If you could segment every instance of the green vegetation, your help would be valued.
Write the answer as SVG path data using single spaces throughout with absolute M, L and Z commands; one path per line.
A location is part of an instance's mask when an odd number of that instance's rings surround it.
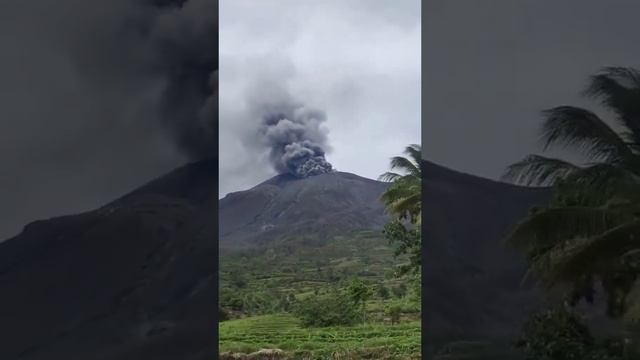
M 387 173 L 383 177 L 392 183 L 381 199 L 394 220 L 382 232 L 362 231 L 328 239 L 316 238 L 311 234 L 305 239 L 281 239 L 262 248 L 225 254 L 220 258 L 220 313 L 226 320 L 219 325 L 221 358 L 233 358 L 233 353 L 252 354 L 250 358 L 339 359 L 419 359 L 421 354 L 420 313 L 420 218 L 421 206 L 420 191 L 420 146 L 412 145 L 406 149 L 412 160 L 399 157 L 392 159 L 392 168 L 406 171 L 406 175 Z M 271 351 L 268 355 L 258 351 Z
M 420 342 L 421 336 L 420 325 L 419 321 L 410 321 L 394 326 L 387 326 L 380 324 L 374 324 L 317 328 L 305 328 L 296 317 L 285 314 L 277 315 L 266 315 L 228 321 L 220 324 L 220 352 L 231 352 L 250 353 L 266 348 L 275 348 L 284 350 L 294 358 L 305 359 L 329 359 L 333 358 L 350 359 L 360 359 L 368 357 L 354 357 L 358 354 L 369 354 L 371 359 L 420 359 Z
M 420 295 L 415 286 L 418 277 L 396 277 L 397 268 L 407 263 L 406 256 L 395 257 L 392 249 L 380 234 L 369 231 L 362 231 L 346 236 L 336 237 L 317 247 L 296 246 L 294 242 L 285 242 L 257 251 L 228 254 L 220 258 L 220 307 L 231 319 L 220 323 L 220 351 L 249 353 L 265 348 L 285 350 L 289 355 L 296 353 L 301 357 L 324 359 L 326 355 L 335 352 L 358 359 L 370 352 L 374 358 L 401 359 L 420 358 Z M 392 306 L 400 310 L 392 315 L 386 309 Z
M 592 112 L 577 107 L 563 106 L 547 110 L 541 134 L 546 148 L 560 146 L 573 149 L 586 160 L 584 165 L 577 165 L 567 161 L 532 155 L 511 166 L 506 173 L 506 177 L 520 183 L 539 185 L 554 185 L 554 197 L 548 207 L 535 210 L 515 228 L 509 239 L 511 243 L 523 249 L 528 256 L 531 271 L 549 286 L 570 285 L 569 301 L 574 304 L 581 299 L 591 301 L 598 281 L 605 290 L 608 302 L 608 311 L 611 316 L 619 316 L 625 313 L 640 269 L 637 255 L 640 248 L 640 238 L 634 236 L 640 229 L 640 108 L 640 73 L 632 69 L 620 68 L 607 68 L 592 78 L 584 94 L 592 96 L 613 113 L 612 126 Z
M 599 345 L 602 341 L 593 338 L 587 326 L 582 324 L 575 315 L 564 309 L 534 315 L 525 328 L 523 345 L 530 359 L 638 359 L 640 354 L 636 352 L 640 311 L 640 289 L 637 280 L 640 269 L 640 161 L 640 72 L 627 68 L 606 68 L 592 77 L 584 94 L 596 100 L 612 114 L 609 123 L 590 110 L 569 106 L 561 106 L 546 111 L 541 134 L 545 150 L 557 146 L 573 150 L 584 159 L 584 164 L 575 164 L 568 161 L 531 154 L 508 168 L 504 178 L 526 185 L 551 185 L 554 189 L 553 199 L 547 207 L 535 209 L 517 226 L 508 238 L 508 242 L 524 251 L 529 262 L 529 275 L 534 276 L 549 288 L 564 290 L 567 305 L 576 306 L 581 299 L 593 304 L 597 288 L 603 289 L 606 300 L 607 314 L 614 319 L 623 318 L 621 325 L 626 325 L 627 335 L 617 341 L 623 349 Z
M 399 276 L 411 272 L 415 274 L 420 273 L 422 256 L 421 235 L 422 198 L 421 187 L 422 176 L 421 171 L 421 145 L 410 145 L 404 150 L 408 158 L 397 156 L 392 158 L 390 164 L 391 170 L 400 170 L 402 173 L 388 172 L 380 176 L 380 180 L 392 182 L 381 197 L 387 211 L 392 217 L 392 221 L 385 226 L 383 234 L 395 248 L 395 256 L 407 254 L 410 262 L 399 268 Z
M 592 335 L 588 327 L 578 315 L 563 306 L 555 309 L 549 310 L 534 314 L 529 321 L 525 324 L 522 338 L 518 344 L 524 351 L 528 360 L 582 359 L 587 360 L 622 360 L 624 353 L 623 345 L 615 340 L 598 342 Z
M 356 323 L 364 311 L 364 307 L 360 313 L 358 308 L 354 302 L 342 293 L 335 291 L 331 293 L 323 295 L 311 295 L 299 301 L 294 312 L 304 326 L 309 327 L 323 327 L 344 325 L 348 326 Z

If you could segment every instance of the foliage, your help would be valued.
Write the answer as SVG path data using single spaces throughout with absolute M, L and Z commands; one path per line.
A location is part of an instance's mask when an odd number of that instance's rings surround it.
M 360 306 L 362 315 L 363 323 L 366 321 L 366 302 L 370 299 L 373 294 L 372 289 L 361 280 L 357 278 L 354 278 L 347 289 L 348 294 L 355 306 Z
M 409 255 L 409 263 L 401 266 L 397 275 L 403 275 L 410 272 L 419 273 L 421 266 L 421 216 L 422 212 L 421 203 L 422 199 L 421 186 L 422 177 L 421 172 L 421 145 L 410 145 L 404 150 L 407 158 L 400 156 L 391 159 L 391 170 L 400 170 L 402 173 L 388 172 L 380 176 L 380 180 L 392 182 L 385 191 L 381 198 L 388 213 L 392 215 L 392 221 L 384 226 L 383 234 L 395 248 L 395 256 L 405 254 Z
M 394 259 L 394 252 L 387 240 L 378 231 L 360 231 L 317 242 L 318 246 L 309 246 L 292 239 L 284 239 L 268 244 L 261 250 L 227 252 L 220 260 L 219 306 L 229 311 L 233 319 L 220 324 L 220 347 L 222 352 L 229 351 L 251 353 L 264 348 L 278 348 L 286 351 L 288 358 L 313 359 L 339 358 L 346 359 L 375 358 L 396 359 L 420 359 L 420 333 L 419 314 L 414 310 L 420 308 L 407 297 L 402 298 L 403 311 L 403 324 L 392 326 L 383 323 L 385 305 L 394 300 L 382 298 L 376 290 L 366 302 L 366 324 L 362 325 L 363 309 L 353 303 L 348 292 L 352 279 L 357 276 L 364 284 L 384 287 L 390 292 L 392 288 L 401 288 L 408 294 L 411 278 L 399 278 L 386 275 L 394 272 L 397 261 L 407 262 L 406 254 Z M 297 316 L 301 304 L 320 303 L 336 294 L 342 296 L 345 306 L 335 305 L 335 310 L 329 310 L 328 315 L 342 316 L 338 311 L 351 308 L 353 325 L 337 325 L 333 327 L 305 326 Z M 233 282 L 238 278 L 244 279 L 244 287 L 236 287 Z M 322 311 L 322 304 L 315 308 Z
M 402 313 L 402 305 L 398 303 L 391 303 L 385 307 L 385 314 L 391 317 L 391 320 L 392 324 L 396 324 L 400 322 L 400 317 Z
M 351 297 L 344 293 L 338 291 L 323 295 L 313 295 L 299 301 L 295 308 L 294 313 L 301 321 L 304 326 L 311 327 L 323 327 L 343 325 L 352 325 L 356 323 L 360 315 L 359 308 L 359 304 L 355 303 Z
M 392 290 L 393 295 L 397 298 L 401 298 L 405 296 L 407 293 L 407 288 L 405 284 L 403 283 L 400 284 L 391 288 Z
M 380 176 L 380 180 L 389 182 L 391 183 L 381 198 L 384 203 L 387 210 L 394 218 L 402 220 L 408 220 L 412 223 L 420 224 L 421 220 L 421 145 L 411 145 L 406 148 L 404 152 L 408 157 L 397 156 L 391 159 L 391 170 L 399 170 L 403 173 L 388 172 Z
M 268 348 L 276 348 L 284 350 L 294 359 L 329 359 L 333 358 L 348 359 L 420 359 L 421 341 L 421 329 L 419 321 L 406 322 L 398 325 L 392 326 L 378 324 L 371 324 L 355 326 L 340 326 L 320 328 L 313 328 L 303 327 L 298 319 L 290 315 L 279 314 L 277 315 L 264 315 L 228 321 L 219 324 L 219 343 L 221 352 L 236 352 L 249 353 Z
M 387 300 L 390 296 L 390 293 L 387 287 L 382 284 L 379 284 L 376 289 L 376 294 L 379 298 Z
M 525 325 L 522 337 L 517 346 L 524 350 L 528 360 L 613 360 L 622 359 L 622 349 L 597 343 L 587 327 L 579 317 L 564 307 L 544 311 L 533 315 Z
M 226 321 L 230 319 L 230 315 L 229 314 L 224 308 L 220 307 L 219 306 L 218 316 L 218 320 L 219 322 Z
M 407 264 L 400 265 L 398 269 L 398 275 L 403 275 L 409 273 L 419 273 L 421 268 L 422 252 L 421 234 L 420 227 L 409 228 L 399 220 L 394 220 L 384 226 L 383 232 L 384 236 L 388 239 L 391 245 L 395 247 L 395 256 L 407 254 L 409 257 L 409 263 Z
M 524 185 L 553 186 L 555 195 L 548 207 L 532 211 L 510 234 L 508 241 L 524 250 L 529 261 L 529 274 L 535 274 L 548 286 L 569 285 L 569 303 L 576 304 L 581 298 L 591 302 L 597 283 L 601 285 L 607 294 L 608 312 L 611 316 L 623 316 L 630 304 L 629 294 L 634 290 L 639 268 L 640 232 L 640 113 L 640 74 L 636 70 L 624 68 L 606 68 L 592 77 L 584 94 L 598 101 L 613 114 L 611 125 L 593 112 L 576 107 L 562 106 L 545 111 L 541 135 L 544 150 L 559 146 L 574 150 L 586 160 L 583 164 L 575 164 L 568 161 L 531 154 L 507 169 L 504 178 Z

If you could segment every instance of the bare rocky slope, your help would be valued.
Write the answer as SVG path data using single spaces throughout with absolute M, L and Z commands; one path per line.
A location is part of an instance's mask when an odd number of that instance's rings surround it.
M 317 238 L 326 238 L 332 235 L 345 234 L 359 230 L 381 230 L 387 220 L 380 198 L 387 184 L 348 173 L 340 172 L 333 172 L 301 179 L 288 175 L 279 175 L 249 190 L 230 194 L 220 200 L 220 247 L 222 251 L 259 246 L 279 239 L 310 236 Z

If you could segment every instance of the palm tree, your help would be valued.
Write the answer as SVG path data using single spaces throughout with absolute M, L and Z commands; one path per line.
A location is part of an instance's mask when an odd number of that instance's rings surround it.
M 530 264 L 529 274 L 536 273 L 546 285 L 568 284 L 570 288 L 570 303 L 575 304 L 579 299 L 593 300 L 595 282 L 599 282 L 607 294 L 609 314 L 613 316 L 623 315 L 632 302 L 628 295 L 635 293 L 635 282 L 640 269 L 640 189 L 640 72 L 630 68 L 608 67 L 591 77 L 584 95 L 596 100 L 612 114 L 610 123 L 588 110 L 571 106 L 561 106 L 545 111 L 541 135 L 544 150 L 559 146 L 568 149 L 572 149 L 585 158 L 584 164 L 575 164 L 565 160 L 537 155 L 530 155 L 508 167 L 503 178 L 519 184 L 554 187 L 554 195 L 548 207 L 534 210 L 515 228 L 508 238 L 509 242 L 524 249 Z
M 409 264 L 399 267 L 398 275 L 403 275 L 411 271 L 419 273 L 421 265 L 421 185 L 421 146 L 413 144 L 405 148 L 404 152 L 408 157 L 397 156 L 392 158 L 390 164 L 391 172 L 387 172 L 378 178 L 382 181 L 391 182 L 381 197 L 387 211 L 392 217 L 392 221 L 385 226 L 383 233 L 390 242 L 396 245 L 395 253 L 396 257 L 403 254 L 409 254 Z M 411 223 L 411 228 L 405 226 L 407 221 Z
M 409 157 L 398 156 L 391 158 L 390 164 L 391 172 L 387 172 L 380 176 L 379 180 L 392 183 L 383 194 L 381 198 L 388 212 L 397 219 L 402 220 L 408 220 L 416 224 L 421 224 L 421 146 L 414 144 L 406 147 L 404 153 Z M 393 171 L 401 170 L 401 174 Z

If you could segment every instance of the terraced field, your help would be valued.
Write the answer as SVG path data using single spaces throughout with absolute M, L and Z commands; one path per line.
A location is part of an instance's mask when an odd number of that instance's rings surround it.
M 219 343 L 221 352 L 231 352 L 250 353 L 266 348 L 284 350 L 295 359 L 358 359 L 362 358 L 379 359 L 420 359 L 421 335 L 420 321 L 413 321 L 391 326 L 378 324 L 371 324 L 349 327 L 309 328 L 302 328 L 295 317 L 286 314 L 257 316 L 223 322 L 219 326 Z
M 254 354 L 261 349 L 281 349 L 294 359 L 420 359 L 420 296 L 416 289 L 417 282 L 406 277 L 395 277 L 395 267 L 404 260 L 393 257 L 393 250 L 381 234 L 369 231 L 360 231 L 352 234 L 316 242 L 315 246 L 305 246 L 295 239 L 285 240 L 251 253 L 230 253 L 220 259 L 220 307 L 229 313 L 229 320 L 221 322 L 219 344 L 221 352 L 249 354 L 254 353 L 251 359 L 265 358 Z M 294 315 L 297 304 L 309 297 L 326 295 L 334 291 L 346 291 L 353 279 L 358 279 L 371 289 L 371 296 L 365 303 L 366 325 L 319 328 L 303 327 Z M 399 309 L 399 324 L 391 325 L 387 310 L 392 307 Z M 221 359 L 238 359 L 231 356 L 222 356 Z

